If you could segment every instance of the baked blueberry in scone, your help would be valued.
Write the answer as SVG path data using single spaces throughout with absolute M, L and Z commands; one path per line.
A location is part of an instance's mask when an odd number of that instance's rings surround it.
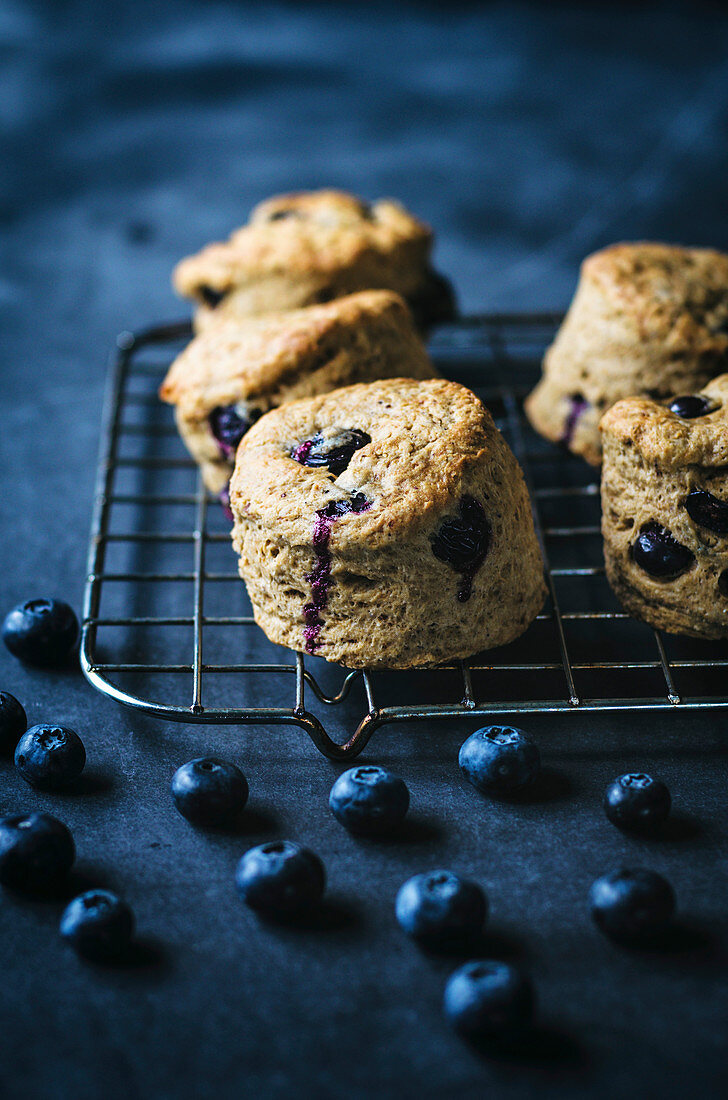
M 326 392 L 350 383 L 404 375 L 415 378 L 437 377 L 405 303 L 398 295 L 388 291 L 364 291 L 324 305 L 214 326 L 195 337 L 172 365 L 159 393 L 162 399 L 174 405 L 177 423 L 184 443 L 201 468 L 206 485 L 213 493 L 224 493 L 233 468 L 237 446 L 247 430 L 264 412 L 289 400 Z M 310 440 L 308 465 L 315 465 L 321 448 L 318 440 Z M 350 442 L 342 437 L 337 445 L 345 454 Z
M 601 444 L 598 427 L 602 414 L 617 401 L 634 394 L 664 401 L 673 395 L 691 394 L 725 369 L 728 362 L 728 255 L 709 249 L 686 248 L 653 243 L 615 244 L 585 259 L 576 295 L 555 340 L 545 355 L 542 379 L 526 401 L 526 412 L 534 428 L 547 439 L 561 443 L 596 466 L 601 462 Z
M 211 244 L 178 264 L 172 277 L 176 291 L 197 303 L 195 324 L 199 330 L 223 318 L 237 318 L 321 303 L 364 289 L 390 289 L 406 298 L 420 328 L 454 317 L 454 295 L 448 282 L 431 268 L 432 231 L 394 200 L 382 200 L 370 204 L 342 191 L 325 190 L 282 195 L 264 201 L 252 210 L 249 222 L 224 242 Z
M 393 379 L 352 386 L 273 409 L 253 426 L 240 445 L 230 487 L 234 544 L 257 622 L 272 641 L 352 667 L 402 668 L 433 665 L 506 643 L 524 632 L 542 606 L 545 594 L 541 559 L 522 471 L 486 409 L 471 391 L 449 381 Z
M 602 478 L 603 533 L 607 578 L 627 612 L 661 630 L 701 638 L 728 638 L 728 374 L 723 374 L 695 394 L 679 395 L 664 405 L 645 398 L 624 399 L 607 412 L 601 424 L 604 446 Z

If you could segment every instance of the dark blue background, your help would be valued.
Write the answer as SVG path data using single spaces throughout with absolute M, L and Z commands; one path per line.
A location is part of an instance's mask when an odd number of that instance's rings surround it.
M 165 788 L 174 767 L 198 751 L 234 752 L 238 736 L 231 730 L 166 727 L 119 710 L 72 675 L 36 675 L 0 654 L 1 684 L 25 701 L 31 721 L 53 718 L 79 729 L 89 749 L 91 779 L 83 798 L 35 796 L 2 764 L 0 810 L 42 805 L 69 821 L 77 835 L 82 870 L 121 889 L 135 905 L 149 962 L 119 974 L 80 967 L 56 942 L 57 909 L 4 898 L 0 910 L 0 1070 L 9 1096 L 50 1097 L 314 1096 L 319 1097 L 511 1096 L 718 1095 L 725 1080 L 725 718 L 532 720 L 550 762 L 568 779 L 569 798 L 518 810 L 484 804 L 455 777 L 452 760 L 465 730 L 399 730 L 382 733 L 370 753 L 407 777 L 422 827 L 416 837 L 381 849 L 352 842 L 328 816 L 324 800 L 335 772 L 297 731 L 248 729 L 238 755 L 251 779 L 254 812 L 246 837 L 195 834 L 170 808 Z M 372 197 L 394 194 L 437 228 L 437 263 L 453 278 L 465 310 L 559 308 L 568 302 L 583 254 L 617 238 L 650 237 L 727 247 L 728 24 L 718 8 L 695 5 L 385 5 L 87 2 L 38 3 L 0 2 L 0 162 L 1 522 L 0 608 L 46 591 L 80 603 L 105 359 L 115 333 L 183 315 L 168 286 L 174 261 L 243 221 L 252 203 L 277 190 L 335 184 Z M 441 1022 L 438 1000 L 451 962 L 421 958 L 393 929 L 391 901 L 407 874 L 439 863 L 475 874 L 491 891 L 496 949 L 524 960 L 539 982 L 546 1036 L 531 1059 L 490 1063 L 463 1047 Z M 342 921 L 315 934 L 263 929 L 236 904 L 230 884 L 236 858 L 248 844 L 276 833 L 303 837 L 325 856 Z M 622 859 L 663 868 L 676 884 L 682 908 L 701 931 L 672 956 L 632 956 L 605 944 L 589 926 L 583 898 L 593 875 Z M 597 806 L 604 784 L 617 771 L 653 766 L 670 782 L 683 817 L 672 843 L 648 845 L 622 838 L 605 823 Z

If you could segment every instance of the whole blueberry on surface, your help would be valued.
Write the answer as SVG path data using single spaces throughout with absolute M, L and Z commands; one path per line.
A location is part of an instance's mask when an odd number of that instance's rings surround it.
M 209 421 L 211 432 L 218 442 L 223 453 L 228 457 L 233 457 L 238 444 L 250 426 L 250 422 L 236 406 L 215 407 L 209 415 Z
M 673 888 L 663 876 L 651 870 L 639 868 L 635 869 L 623 869 L 600 877 L 593 884 L 590 891 L 590 905 L 593 919 L 603 932 L 614 939 L 629 943 L 647 942 L 666 928 L 674 914 L 676 902 Z
M 531 982 L 518 968 L 500 961 L 483 960 L 468 962 L 456 970 L 447 982 L 444 995 L 444 1008 L 446 1016 L 456 1030 L 472 1038 L 497 1038 L 527 1028 L 532 1022 L 536 997 Z
M 10 652 L 24 662 L 42 667 L 60 666 L 66 662 L 78 638 L 79 626 L 75 613 L 69 605 L 60 600 L 40 598 L 27 601 L 11 610 L 5 618 L 2 629 L 3 641 Z
M 695 558 L 691 550 L 678 542 L 667 529 L 653 521 L 643 525 L 636 540 L 631 548 L 632 560 L 644 571 L 657 579 L 672 579 L 684 572 L 693 565 Z
M 112 892 L 101 889 L 93 889 L 74 898 L 66 907 L 60 921 L 60 934 L 81 956 L 100 961 L 116 959 L 128 949 L 134 930 L 134 915 L 128 904 Z
M 688 394 L 674 397 L 669 404 L 669 410 L 682 418 L 691 419 L 703 416 L 714 410 L 716 406 L 714 402 L 702 395 L 698 394 Z
M 408 810 L 410 798 L 408 788 L 402 779 L 379 766 L 367 765 L 352 768 L 340 775 L 332 787 L 329 798 L 329 806 L 336 819 L 352 833 L 368 835 L 381 835 L 391 832 L 401 824 Z
M 14 750 L 18 741 L 27 728 L 27 718 L 24 708 L 14 696 L 7 692 L 0 691 L 0 752 L 10 753 Z
M 416 875 L 405 882 L 399 890 L 395 901 L 395 912 L 398 923 L 406 933 L 426 944 L 448 944 L 471 939 L 481 932 L 487 913 L 487 899 L 479 885 L 448 870 L 437 870 Z
M 247 802 L 249 790 L 247 781 L 241 770 L 233 764 L 216 758 L 195 758 L 183 765 L 175 772 L 171 784 L 171 791 L 176 807 L 183 816 L 192 822 L 203 825 L 222 825 L 232 822 Z
M 665 822 L 671 807 L 671 797 L 667 786 L 662 782 L 644 773 L 628 773 L 617 778 L 607 787 L 604 798 L 604 807 L 607 818 L 614 824 L 623 829 L 648 832 Z
M 53 891 L 65 878 L 73 865 L 75 855 L 75 847 L 71 833 L 64 824 L 49 814 L 37 813 L 17 814 L 0 819 L 0 882 L 4 886 L 31 892 Z
M 685 500 L 685 508 L 692 520 L 697 524 L 717 534 L 724 535 L 728 534 L 728 501 L 719 498 L 704 490 L 697 489 L 690 492 Z
M 467 494 L 459 500 L 459 516 L 444 521 L 430 541 L 434 556 L 450 566 L 462 577 L 457 596 L 459 602 L 467 602 L 471 595 L 473 582 L 476 574 L 486 558 L 491 542 L 492 530 L 482 505 L 474 498 Z
M 86 752 L 80 737 L 71 729 L 49 724 L 39 724 L 28 729 L 18 742 L 15 752 L 15 764 L 21 776 L 33 787 L 50 790 L 60 788 L 72 782 L 82 773 L 86 760 Z
M 225 297 L 227 292 L 213 288 L 203 284 L 197 289 L 197 293 L 206 306 L 211 309 L 215 309 Z
M 237 890 L 245 902 L 253 909 L 266 914 L 284 916 L 302 911 L 320 902 L 325 886 L 325 872 L 322 862 L 316 854 L 295 842 L 283 840 L 269 842 L 253 848 L 244 854 L 239 862 L 236 873 Z
M 540 770 L 540 754 L 536 744 L 522 731 L 511 727 L 491 726 L 477 730 L 461 746 L 459 754 L 459 766 L 470 783 L 483 793 L 509 794 L 518 791 L 533 782 Z
M 367 433 L 354 429 L 343 429 L 334 427 L 316 433 L 313 437 L 302 442 L 290 453 L 294 460 L 307 467 L 326 467 L 333 475 L 338 476 L 346 469 L 356 451 L 371 443 L 371 438 Z

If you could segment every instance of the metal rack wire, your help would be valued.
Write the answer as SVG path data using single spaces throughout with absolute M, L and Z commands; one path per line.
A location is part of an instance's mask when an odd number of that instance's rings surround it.
M 550 314 L 472 316 L 435 332 L 430 350 L 445 374 L 474 388 L 489 407 L 524 468 L 545 560 L 549 600 L 525 636 L 506 647 L 433 672 L 357 673 L 271 645 L 255 624 L 243 586 L 238 577 L 221 508 L 206 493 L 192 461 L 185 456 L 169 411 L 155 394 L 170 361 L 191 333 L 188 324 L 169 325 L 119 337 L 108 380 L 90 543 L 81 646 L 82 668 L 95 688 L 122 703 L 159 718 L 190 723 L 293 724 L 305 729 L 318 749 L 330 759 L 348 759 L 360 753 L 376 728 L 385 724 L 440 719 L 482 719 L 528 712 L 727 707 L 728 646 L 661 635 L 623 613 L 605 581 L 599 533 L 599 495 L 593 469 L 533 434 L 521 413 L 521 399 L 536 377 L 543 351 L 560 317 Z M 325 725 L 345 732 L 334 740 Z M 328 711 L 327 724 L 311 707 Z

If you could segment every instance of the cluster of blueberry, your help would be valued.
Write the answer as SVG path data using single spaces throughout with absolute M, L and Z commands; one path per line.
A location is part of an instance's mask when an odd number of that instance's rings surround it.
M 49 813 L 33 812 L 26 814 L 13 814 L 0 819 L 0 883 L 4 887 L 27 894 L 53 896 L 64 889 L 75 859 L 75 843 L 68 827 Z M 131 942 L 135 923 L 132 910 L 117 894 L 101 889 L 92 889 L 73 898 L 64 909 L 60 922 L 60 934 L 81 955 L 92 960 L 107 962 L 124 956 Z
M 444 521 L 431 541 L 432 551 L 435 557 L 452 567 L 461 579 L 457 599 L 465 603 L 470 598 L 474 577 L 486 558 L 491 542 L 491 528 L 481 504 L 470 495 L 464 495 L 458 503 L 459 516 Z M 307 467 L 327 468 L 334 478 L 347 468 L 356 452 L 371 442 L 371 436 L 359 430 L 334 428 L 325 433 L 320 432 L 298 444 L 290 453 L 294 460 Z M 353 493 L 351 507 L 346 502 L 336 501 L 327 510 L 319 513 L 314 533 L 314 547 L 317 548 L 317 534 L 321 527 L 321 517 L 334 518 L 349 511 L 360 513 L 372 506 L 361 493 Z M 311 637 L 307 634 L 307 650 L 314 653 L 315 647 L 310 645 Z M 321 609 L 314 597 L 312 606 L 314 613 Z M 356 507 L 357 497 L 362 502 Z
M 403 931 L 427 949 L 455 948 L 466 951 L 478 943 L 488 912 L 488 899 L 479 885 L 445 868 L 410 877 L 399 889 L 394 905 L 396 919 Z M 466 1035 L 485 1039 L 510 1037 L 527 1029 L 533 1018 L 535 998 L 531 980 L 519 968 L 497 960 L 475 959 L 457 969 L 446 984 L 443 1009 L 454 1028 Z M 241 857 L 235 873 L 236 890 L 250 908 L 269 917 L 291 918 L 313 908 L 323 898 L 326 882 L 325 866 L 315 853 L 291 840 L 276 840 L 252 848 Z M 25 892 L 54 892 L 66 882 L 75 858 L 74 839 L 66 826 L 48 813 L 29 813 L 0 818 L 0 885 Z M 665 930 L 675 911 L 675 895 L 669 883 L 656 872 L 640 868 L 607 874 L 594 881 L 590 894 L 591 913 L 597 926 L 615 940 L 639 945 Z M 87 760 L 83 743 L 74 731 L 58 726 L 38 725 L 28 729 L 25 710 L 11 694 L 0 691 L 0 749 L 14 751 L 17 769 L 30 786 L 53 790 L 70 783 L 79 776 Z M 477 790 L 494 797 L 511 797 L 535 784 L 541 768 L 539 749 L 525 733 L 511 727 L 492 726 L 475 731 L 461 746 L 458 763 L 465 777 Z M 352 834 L 374 837 L 390 834 L 402 825 L 409 808 L 410 794 L 403 780 L 377 765 L 363 765 L 345 771 L 332 786 L 328 803 L 335 818 Z M 218 827 L 231 825 L 247 805 L 249 782 L 236 764 L 204 756 L 179 767 L 170 786 L 178 812 L 197 825 Z M 124 955 L 133 939 L 134 916 L 128 905 L 114 893 L 96 888 L 72 899 L 63 912 L 59 932 L 83 956 L 106 961 Z M 73 611 L 60 601 L 34 600 L 15 609 L 6 617 L 2 634 L 8 648 L 21 659 L 40 665 L 64 664 L 76 642 L 79 627 Z M 672 801 L 667 786 L 645 774 L 626 774 L 615 780 L 606 791 L 603 807 L 610 822 L 623 829 L 649 833 L 665 823 Z
M 68 827 L 50 814 L 34 812 L 0 818 L 0 885 L 26 893 L 52 895 L 64 888 L 75 859 L 75 843 Z M 29 728 L 25 711 L 20 702 L 10 693 L 0 691 L 0 753 L 14 753 L 14 762 L 21 777 L 37 790 L 56 790 L 71 785 L 80 775 L 86 763 L 86 752 L 82 740 L 74 730 L 54 724 L 39 724 Z M 78 641 L 78 621 L 71 607 L 59 600 L 33 599 L 13 609 L 3 621 L 2 638 L 10 652 L 26 663 L 42 667 L 59 667 L 67 663 Z M 131 943 L 135 918 L 127 903 L 110 891 L 94 888 L 70 900 L 60 919 L 60 935 L 82 955 L 101 962 L 122 956 Z
M 426 949 L 467 951 L 478 945 L 488 912 L 488 899 L 479 885 L 445 868 L 415 875 L 402 885 L 395 898 L 395 916 L 402 930 Z M 511 1037 L 529 1028 L 536 1000 L 531 980 L 518 967 L 496 960 L 475 959 L 458 968 L 445 986 L 444 1013 L 459 1032 L 482 1039 Z M 250 908 L 270 918 L 289 919 L 302 914 L 321 902 L 326 886 L 325 866 L 316 853 L 291 840 L 276 840 L 252 848 L 241 857 L 235 873 L 236 890 Z M 613 939 L 632 944 L 643 943 L 663 931 L 674 914 L 675 896 L 667 880 L 648 869 L 615 871 L 596 880 L 589 895 L 595 924 Z M 377 765 L 350 768 L 337 779 L 330 792 L 329 807 L 338 822 L 355 835 L 374 837 L 391 834 L 401 826 L 409 808 L 410 794 L 403 780 Z M 533 785 L 540 772 L 539 748 L 522 731 L 507 727 L 487 727 L 472 734 L 460 748 L 459 763 L 464 776 L 481 792 L 507 798 Z M 197 825 L 218 826 L 231 824 L 245 807 L 249 788 L 245 776 L 234 764 L 213 758 L 198 758 L 178 769 L 170 787 L 179 813 Z M 643 774 L 627 774 L 616 779 L 606 790 L 604 805 L 608 819 L 620 828 L 647 833 L 659 827 L 670 813 L 671 799 L 666 785 Z
M 649 575 L 659 579 L 674 579 L 691 567 L 695 559 L 691 550 L 678 542 L 666 528 L 653 521 L 643 525 L 632 548 L 632 556 L 635 563 Z M 688 494 L 683 503 L 688 514 L 695 524 L 719 535 L 728 534 L 728 504 L 705 490 L 695 489 Z M 716 404 L 702 395 L 683 395 L 674 398 L 669 405 L 670 411 L 684 419 L 694 419 L 708 414 L 716 408 Z M 722 593 L 727 579 L 719 581 L 719 588 Z

